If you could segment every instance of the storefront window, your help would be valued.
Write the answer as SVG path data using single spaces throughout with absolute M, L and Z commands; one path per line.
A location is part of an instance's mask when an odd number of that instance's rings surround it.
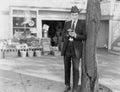
M 27 31 L 31 31 L 32 28 L 36 28 L 36 18 L 31 18 L 31 20 L 27 23 L 25 23 L 25 18 L 23 17 L 13 17 L 13 35 L 17 32 L 22 32 L 20 33 Z M 32 33 L 31 32 L 31 34 L 32 34 Z
M 38 31 L 37 28 L 37 10 L 33 10 L 29 8 L 30 9 L 26 8 L 22 8 L 18 7 L 15 8 L 16 7 L 12 8 L 12 15 L 11 13 L 12 19 L 11 17 L 12 21 L 12 30 L 13 36 L 12 41 L 16 42 L 20 44 L 26 44 L 28 46 L 32 46 L 34 47 L 40 45 L 39 42 L 39 40 L 37 36 Z
M 36 22 L 36 11 L 24 10 L 13 10 L 13 18 L 12 16 L 13 20 L 12 18 L 13 22 L 13 36 L 19 33 L 19 34 L 23 34 L 23 33 L 27 35 L 26 33 L 28 33 L 33 36 L 37 36 L 37 30 L 36 25 L 37 27 Z

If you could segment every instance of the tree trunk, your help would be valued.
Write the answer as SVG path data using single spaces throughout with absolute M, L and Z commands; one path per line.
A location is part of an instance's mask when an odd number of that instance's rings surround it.
M 83 56 L 82 63 L 82 70 L 81 83 L 81 87 L 79 92 L 97 92 L 99 91 L 98 84 L 98 74 L 97 67 L 96 52 L 96 46 L 97 32 L 99 31 L 100 19 L 100 1 L 98 0 L 88 0 L 87 8 L 86 19 L 86 28 L 87 38 L 86 42 L 84 42 Z

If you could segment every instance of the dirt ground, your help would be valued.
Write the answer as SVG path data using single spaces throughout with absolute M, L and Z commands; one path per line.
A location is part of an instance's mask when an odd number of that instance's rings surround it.
M 64 70 L 63 61 L 63 57 L 59 56 L 43 56 L 39 57 L 24 57 L 26 58 L 18 57 L 14 58 L 8 57 L 9 58 L 0 59 L 0 92 L 63 92 L 65 86 L 64 85 Z M 99 83 L 104 85 L 112 90 L 114 91 L 112 92 L 120 92 L 120 56 L 112 54 L 103 49 L 99 49 L 97 52 L 97 56 L 99 73 Z

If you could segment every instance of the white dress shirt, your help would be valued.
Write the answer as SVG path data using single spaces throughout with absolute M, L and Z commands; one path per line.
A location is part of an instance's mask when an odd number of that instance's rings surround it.
M 77 21 L 76 19 L 75 23 L 74 20 L 72 20 L 71 25 L 72 26 L 74 21 L 74 31 L 73 29 L 74 32 L 77 24 L 78 19 Z

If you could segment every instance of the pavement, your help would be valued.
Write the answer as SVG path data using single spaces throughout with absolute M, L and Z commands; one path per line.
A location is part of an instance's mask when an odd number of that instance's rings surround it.
M 32 57 L 24 57 L 26 58 L 21 57 L 17 57 L 15 58 L 9 57 L 2 59 L 0 59 L 0 92 L 63 92 L 65 86 L 64 83 L 64 70 L 63 61 L 63 57 L 59 56 L 52 56 L 48 55 L 50 56 Z M 104 85 L 109 88 L 114 92 L 120 92 L 120 56 L 109 53 L 107 50 L 103 49 L 98 49 L 97 52 L 97 56 L 99 75 L 99 83 Z M 80 70 L 81 72 L 81 69 Z

